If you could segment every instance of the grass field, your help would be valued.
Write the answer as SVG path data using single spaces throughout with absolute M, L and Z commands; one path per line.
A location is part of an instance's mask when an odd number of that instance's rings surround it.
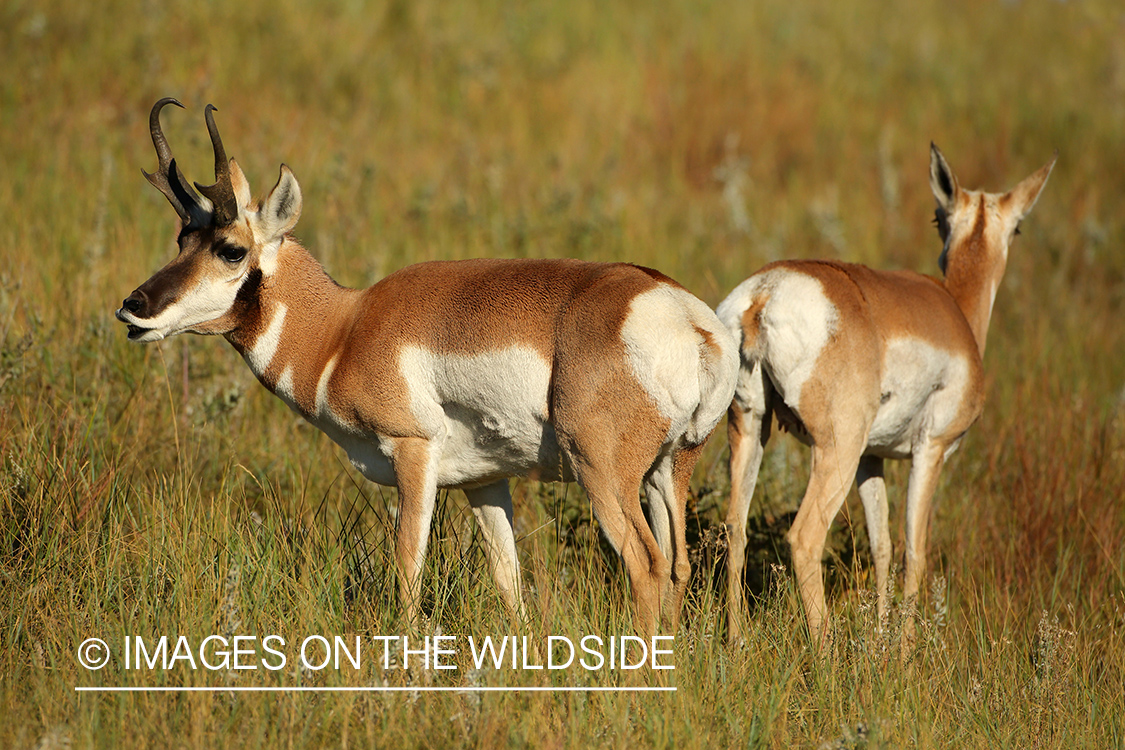
M 1125 15 L 1113 0 L 917 1 L 904 10 L 867 0 L 851 3 L 593 3 L 296 2 L 187 3 L 12 0 L 0 6 L 0 596 L 0 747 L 495 747 L 1125 747 Z M 745 646 L 723 642 L 721 518 L 726 506 L 725 429 L 718 430 L 697 470 L 690 532 L 696 568 L 670 671 L 477 670 L 462 650 L 452 671 L 390 669 L 371 659 L 359 669 L 285 670 L 125 670 L 120 654 L 101 672 L 80 667 L 77 646 L 91 636 L 119 645 L 125 636 L 399 635 L 389 540 L 396 494 L 363 481 L 333 444 L 267 393 L 222 340 L 190 337 L 133 347 L 111 313 L 128 293 L 172 255 L 174 213 L 139 173 L 156 163 L 146 128 L 151 103 L 169 94 L 189 105 L 166 113 L 165 129 L 189 179 L 212 182 L 203 106 L 214 102 L 225 142 L 260 194 L 271 187 L 282 160 L 296 171 L 306 201 L 297 234 L 340 283 L 359 287 L 416 260 L 486 256 L 626 260 L 660 268 L 712 305 L 763 263 L 781 257 L 831 257 L 936 274 L 939 249 L 927 176 L 930 140 L 939 144 L 965 186 L 1005 190 L 1060 152 L 1056 170 L 1014 244 L 989 335 L 987 408 L 941 476 L 916 653 L 906 664 L 897 659 L 897 624 L 877 635 L 866 535 L 854 495 L 835 526 L 826 562 L 836 639 L 823 656 L 810 650 L 783 537 L 807 477 L 807 452 L 786 437 L 771 443 L 750 522 L 753 611 Z M 580 488 L 515 481 L 516 528 L 534 620 L 526 632 L 507 621 L 459 493 L 441 502 L 425 572 L 426 636 L 631 634 L 624 572 L 594 527 Z M 75 686 L 676 686 L 675 693 L 76 693 Z M 908 466 L 888 466 L 895 549 L 901 551 L 901 499 Z

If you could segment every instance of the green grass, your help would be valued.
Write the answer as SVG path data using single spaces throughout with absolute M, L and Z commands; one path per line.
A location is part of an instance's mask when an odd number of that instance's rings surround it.
M 0 747 L 534 746 L 539 747 L 1125 747 L 1125 255 L 1124 68 L 1120 11 L 1114 2 L 920 2 L 901 12 L 880 3 L 525 3 L 297 3 L 182 4 L 14 0 L 0 10 L 0 419 Z M 282 160 L 296 171 L 306 198 L 298 235 L 338 281 L 358 287 L 416 260 L 482 256 L 623 259 L 661 268 L 711 304 L 772 258 L 825 256 L 936 273 L 940 243 L 929 222 L 928 143 L 938 142 L 965 186 L 1006 189 L 1060 151 L 1056 170 L 1014 245 L 989 336 L 987 409 L 944 471 L 935 512 L 919 649 L 906 665 L 897 658 L 898 619 L 876 634 L 866 535 L 854 497 L 836 524 L 826 561 L 837 637 L 825 656 L 810 652 L 782 538 L 807 476 L 807 453 L 785 437 L 771 443 L 751 519 L 754 605 L 745 646 L 723 643 L 721 516 L 726 506 L 725 437 L 717 432 L 697 470 L 691 536 L 696 565 L 671 674 L 472 672 L 463 654 L 454 673 L 379 669 L 277 673 L 85 671 L 75 652 L 85 637 L 234 634 L 401 634 L 389 543 L 396 494 L 363 482 L 333 445 L 265 392 L 223 341 L 184 337 L 143 348 L 129 345 L 112 309 L 172 253 L 173 212 L 138 172 L 156 164 L 146 130 L 148 107 L 167 94 L 185 102 L 164 124 L 188 177 L 211 182 L 203 105 L 215 103 L 225 142 L 260 194 L 271 187 Z M 493 589 L 462 496 L 452 492 L 440 506 L 425 574 L 426 635 L 631 633 L 623 571 L 598 534 L 579 488 L 515 481 L 516 524 L 533 622 L 513 631 Z M 438 685 L 676 685 L 675 694 L 79 694 L 84 685 Z M 897 550 L 906 465 L 888 468 Z

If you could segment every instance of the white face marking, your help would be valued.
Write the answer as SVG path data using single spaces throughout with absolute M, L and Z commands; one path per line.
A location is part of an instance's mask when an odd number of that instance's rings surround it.
M 551 365 L 535 350 L 520 346 L 474 355 L 437 354 L 421 347 L 411 346 L 403 349 L 399 356 L 399 369 L 408 385 L 412 412 L 427 436 L 444 443 L 438 468 L 438 486 L 454 486 L 502 476 L 527 474 L 539 465 L 541 457 L 548 456 L 545 477 L 558 472 L 557 446 L 553 444 L 553 431 L 547 425 Z
M 283 304 L 278 306 L 266 329 L 255 342 L 252 348 L 245 353 L 245 358 L 252 371 L 259 377 L 263 375 L 278 350 L 288 308 Z
M 757 344 L 760 356 L 769 366 L 771 379 L 786 403 L 799 410 L 801 390 L 815 368 L 821 352 L 839 324 L 839 312 L 826 296 L 820 282 L 813 277 L 779 268 L 769 274 L 770 299 L 764 307 L 761 316 L 761 328 Z
M 127 323 L 150 329 L 142 335 L 131 339 L 134 343 L 145 343 L 162 339 L 190 329 L 195 326 L 215 320 L 228 312 L 235 300 L 246 274 L 230 280 L 203 280 L 156 316 L 148 319 L 140 318 L 123 309 L 119 313 L 119 318 Z
M 689 293 L 670 285 L 661 285 L 634 298 L 621 332 L 634 375 L 655 403 L 660 414 L 670 421 L 666 438 L 670 440 L 685 434 L 694 442 L 710 432 L 730 403 L 737 371 L 737 358 L 734 343 L 709 308 Z M 723 350 L 718 362 L 713 363 L 703 350 L 706 345 L 703 336 L 696 330 L 696 326 L 711 333 L 711 340 Z M 701 369 L 713 364 L 714 373 L 702 373 Z

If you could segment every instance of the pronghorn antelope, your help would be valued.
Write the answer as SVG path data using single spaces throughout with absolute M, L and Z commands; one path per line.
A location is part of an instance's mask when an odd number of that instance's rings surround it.
M 891 553 L 883 459 L 912 459 L 906 502 L 905 601 L 914 602 L 922 578 L 931 500 L 941 468 L 983 408 L 984 394 L 982 358 L 993 304 L 1005 268 L 1009 245 L 1049 176 L 1054 160 L 1002 195 L 962 189 L 940 150 L 931 145 L 930 184 L 937 203 L 936 222 L 944 246 L 939 262 L 944 281 L 908 271 L 878 271 L 859 265 L 827 261 L 786 261 L 770 264 L 739 285 L 717 308 L 717 315 L 740 344 L 741 364 L 735 396 L 728 413 L 732 496 L 726 520 L 730 541 L 728 563 L 729 637 L 739 639 L 745 609 L 742 590 L 747 516 L 773 414 L 781 426 L 812 448 L 811 478 L 788 536 L 794 569 L 813 642 L 822 642 L 828 628 L 820 559 L 829 527 L 842 505 L 853 476 L 863 503 L 876 573 L 878 615 L 882 623 L 888 612 L 887 583 Z
M 166 196 L 179 216 L 178 255 L 128 296 L 116 314 L 133 342 L 153 342 L 181 332 L 224 335 L 264 386 L 343 447 L 355 467 L 371 481 L 398 487 L 400 504 L 396 540 L 400 601 L 409 623 L 417 622 L 421 567 L 439 488 L 463 488 L 478 522 L 497 587 L 513 614 L 523 614 L 508 476 L 580 482 L 587 491 L 595 517 L 624 562 L 631 583 L 637 631 L 655 633 L 658 611 L 674 630 L 690 570 L 684 528 L 688 484 L 702 446 L 733 397 L 738 349 L 712 311 L 672 280 L 654 270 L 629 265 L 560 260 L 476 260 L 424 263 L 403 268 L 363 291 L 338 286 L 291 234 L 302 209 L 302 194 L 292 171 L 282 164 L 278 182 L 263 202 L 253 202 L 246 178 L 234 159 L 228 161 L 209 104 L 204 114 L 215 155 L 216 184 L 193 191 L 178 168 L 159 123 L 160 110 L 175 99 L 161 99 L 150 112 L 150 132 L 160 162 L 156 172 L 144 176 Z M 649 500 L 652 528 L 647 522 L 638 496 L 643 483 Z

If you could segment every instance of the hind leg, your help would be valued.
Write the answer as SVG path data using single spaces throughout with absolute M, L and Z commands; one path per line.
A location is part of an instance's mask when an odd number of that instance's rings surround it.
M 639 494 L 642 481 L 656 462 L 665 440 L 667 425 L 641 391 L 629 402 L 631 409 L 623 411 L 621 393 L 628 393 L 629 383 L 621 383 L 612 391 L 614 398 L 602 397 L 584 390 L 576 393 L 594 397 L 556 403 L 555 423 L 560 442 L 578 481 L 588 493 L 592 511 L 608 540 L 621 557 L 630 580 L 635 614 L 634 626 L 640 635 L 648 637 L 655 634 L 663 594 L 670 585 L 671 565 L 660 548 L 641 506 Z M 674 517 L 669 519 L 667 536 L 675 535 Z
M 742 584 L 745 569 L 746 523 L 766 443 L 770 437 L 772 413 L 769 407 L 772 389 L 765 377 L 760 363 L 756 363 L 747 377 L 745 369 L 741 374 L 735 398 L 728 410 L 728 436 L 730 448 L 730 471 L 731 495 L 725 522 L 728 534 L 727 579 L 728 624 L 728 639 L 733 642 L 741 640 L 746 608 Z
M 693 446 L 688 448 L 680 447 L 661 455 L 647 476 L 645 482 L 653 528 L 661 551 L 671 563 L 671 576 L 662 594 L 661 624 L 667 631 L 675 631 L 682 609 L 682 604 L 691 575 L 691 566 L 686 541 L 686 508 L 689 498 L 691 477 L 703 446 Z
M 860 429 L 841 440 L 826 441 L 813 447 L 810 480 L 796 517 L 788 535 L 796 578 L 804 607 L 812 641 L 822 646 L 826 643 L 829 627 L 824 590 L 822 563 L 823 550 L 830 526 L 843 504 L 858 467 L 866 439 L 867 429 Z
M 651 528 L 661 551 L 670 561 L 673 557 L 673 531 L 669 509 L 674 500 L 674 489 L 672 479 L 672 459 L 667 453 L 662 453 L 657 459 L 643 481 L 648 505 L 648 512 Z
M 691 566 L 686 541 L 686 510 L 690 495 L 690 482 L 703 448 L 703 444 L 679 448 L 673 456 L 673 477 L 674 496 L 673 503 L 668 506 L 672 522 L 673 537 L 675 545 L 672 561 L 672 590 L 670 600 L 666 602 L 664 610 L 665 622 L 670 632 L 675 632 L 682 610 L 683 601 L 691 575 Z
M 588 493 L 593 513 L 610 543 L 621 557 L 631 584 L 634 612 L 634 627 L 641 636 L 649 638 L 656 633 L 663 592 L 668 588 L 670 579 L 670 564 L 660 550 L 644 516 L 638 498 L 628 503 L 628 497 L 636 498 L 640 488 L 640 478 L 615 477 L 592 468 L 579 472 L 579 480 Z

